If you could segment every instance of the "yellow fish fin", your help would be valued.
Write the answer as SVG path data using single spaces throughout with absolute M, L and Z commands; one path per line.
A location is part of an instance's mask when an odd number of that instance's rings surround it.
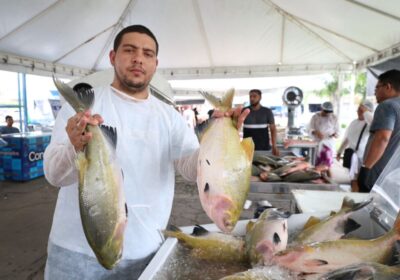
M 79 174 L 79 185 L 83 185 L 84 179 L 84 175 L 85 175 L 88 164 L 88 162 L 84 153 L 85 152 L 79 152 L 78 151 L 77 156 L 75 163 L 77 170 L 78 168 Z
M 322 221 L 318 218 L 313 216 L 311 216 L 307 221 L 303 228 L 304 230 L 317 224 L 321 222 Z
M 243 139 L 241 143 L 242 147 L 244 150 L 250 162 L 252 162 L 254 153 L 255 146 L 253 141 L 251 137 L 249 137 L 244 139 Z
M 209 102 L 213 105 L 213 107 L 223 112 L 225 112 L 232 108 L 233 100 L 235 92 L 234 89 L 229 89 L 224 95 L 221 99 L 217 97 L 210 93 L 204 92 L 200 92 L 201 95 Z
M 255 222 L 251 221 L 249 221 L 246 226 L 246 234 L 252 230 L 255 224 Z

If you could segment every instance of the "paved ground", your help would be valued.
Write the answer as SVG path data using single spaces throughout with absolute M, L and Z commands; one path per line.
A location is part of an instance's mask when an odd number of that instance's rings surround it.
M 46 251 L 47 241 L 50 230 L 58 189 L 49 185 L 43 177 L 32 181 L 24 183 L 10 182 L 0 182 L 0 280 L 18 279 L 25 280 L 34 280 L 43 279 L 43 272 L 46 259 Z M 201 207 L 198 197 L 196 184 L 186 182 L 179 176 L 177 176 L 174 204 L 170 221 L 170 223 L 179 226 L 209 223 L 211 222 L 205 214 Z
M 0 275 L 0 279 L 43 279 L 43 271 L 46 258 L 46 246 L 56 199 L 57 189 L 49 186 L 43 178 L 26 183 L 20 183 L 0 182 Z

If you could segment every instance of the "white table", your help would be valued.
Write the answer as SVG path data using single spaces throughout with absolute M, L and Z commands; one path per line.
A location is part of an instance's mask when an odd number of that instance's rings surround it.
M 369 198 L 369 193 L 364 193 L 344 192 L 334 191 L 300 190 L 292 190 L 293 195 L 297 206 L 298 210 L 303 213 L 316 212 L 322 212 L 337 211 L 341 208 L 344 197 L 347 196 L 353 199 L 357 202 L 361 202 Z

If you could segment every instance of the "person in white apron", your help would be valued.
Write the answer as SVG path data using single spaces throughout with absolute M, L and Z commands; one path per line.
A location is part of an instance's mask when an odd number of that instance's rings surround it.
M 333 160 L 335 153 L 335 140 L 339 135 L 339 127 L 338 120 L 336 116 L 333 112 L 333 106 L 331 102 L 324 102 L 321 106 L 321 111 L 316 113 L 311 119 L 309 127 L 309 132 L 314 141 L 318 142 L 317 156 L 316 161 L 316 165 L 325 165 L 329 167 L 333 164 Z

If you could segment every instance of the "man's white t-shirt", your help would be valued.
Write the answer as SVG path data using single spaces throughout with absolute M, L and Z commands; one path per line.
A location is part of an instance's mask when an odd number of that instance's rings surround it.
M 118 165 L 122 168 L 124 177 L 123 187 L 126 199 L 128 211 L 128 221 L 125 233 L 123 259 L 139 259 L 147 256 L 158 249 L 162 241 L 160 231 L 166 227 L 171 211 L 174 192 L 174 182 L 175 178 L 174 161 L 195 154 L 198 148 L 198 141 L 192 130 L 188 128 L 181 115 L 171 107 L 151 95 L 146 100 L 138 100 L 108 86 L 95 89 L 95 102 L 91 110 L 92 114 L 100 114 L 104 120 L 104 125 L 115 127 L 117 131 L 117 141 L 116 156 Z M 49 241 L 64 248 L 89 255 L 95 257 L 85 237 L 81 222 L 78 198 L 78 179 L 74 161 L 76 154 L 65 130 L 68 119 L 75 114 L 71 106 L 64 105 L 58 115 L 50 144 L 45 152 L 44 159 L 45 175 L 49 182 L 56 186 L 61 187 L 58 198 L 53 220 Z

